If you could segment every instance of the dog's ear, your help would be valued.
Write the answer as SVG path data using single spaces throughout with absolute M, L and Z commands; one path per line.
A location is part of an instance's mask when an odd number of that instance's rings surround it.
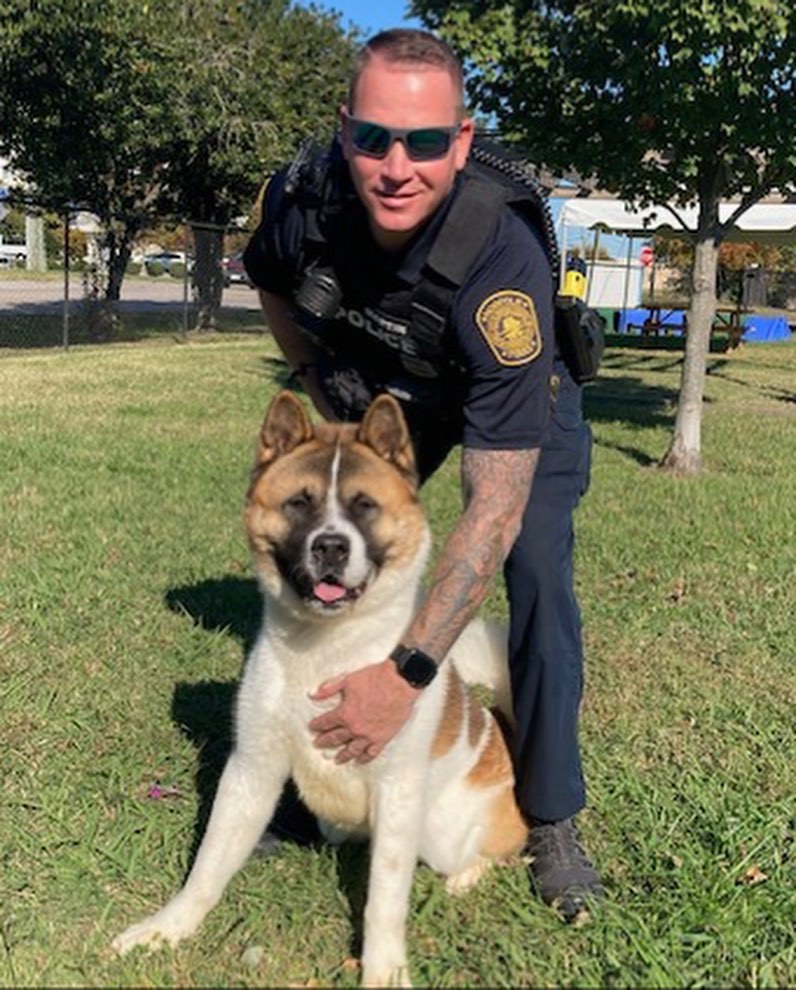
M 385 460 L 393 464 L 413 485 L 417 484 L 417 473 L 414 453 L 407 425 L 399 403 L 392 396 L 384 394 L 379 396 L 371 403 L 359 428 L 356 440 L 368 446 Z
M 257 468 L 263 469 L 301 444 L 310 440 L 315 435 L 312 423 L 302 402 L 291 391 L 283 390 L 271 402 L 261 428 L 257 458 Z

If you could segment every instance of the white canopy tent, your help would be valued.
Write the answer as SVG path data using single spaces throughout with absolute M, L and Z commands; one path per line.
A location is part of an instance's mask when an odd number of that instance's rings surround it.
M 674 208 L 682 224 L 668 207 L 656 205 L 638 209 L 632 208 L 617 200 L 572 198 L 565 201 L 558 216 L 562 230 L 574 227 L 605 231 L 635 238 L 648 238 L 654 233 L 688 237 L 697 227 L 698 207 Z M 751 207 L 743 213 L 733 226 L 728 236 L 729 240 L 785 244 L 796 243 L 796 203 L 775 204 L 762 202 Z M 732 203 L 721 203 L 719 209 L 719 220 L 724 223 L 738 206 Z
M 628 237 L 627 258 L 628 280 L 634 239 L 648 240 L 653 234 L 690 237 L 696 229 L 699 210 L 695 205 L 683 208 L 654 205 L 642 208 L 633 208 L 618 200 L 606 199 L 587 199 L 578 197 L 565 200 L 558 215 L 559 239 L 561 246 L 562 265 L 566 264 L 568 235 L 573 228 L 593 231 L 592 265 L 597 255 L 597 248 L 601 231 Z M 796 203 L 760 203 L 748 208 L 733 225 L 726 239 L 738 242 L 755 241 L 761 243 L 796 244 Z M 738 204 L 726 202 L 719 205 L 719 219 L 723 223 L 730 218 Z

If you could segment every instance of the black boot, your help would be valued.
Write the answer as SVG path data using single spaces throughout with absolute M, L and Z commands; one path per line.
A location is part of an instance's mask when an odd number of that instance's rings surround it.
M 533 884 L 538 895 L 545 903 L 553 907 L 567 923 L 573 922 L 592 905 L 604 898 L 605 892 L 601 879 L 580 842 L 574 822 L 572 818 L 554 822 L 532 820 L 527 849 L 531 856 L 530 871 Z

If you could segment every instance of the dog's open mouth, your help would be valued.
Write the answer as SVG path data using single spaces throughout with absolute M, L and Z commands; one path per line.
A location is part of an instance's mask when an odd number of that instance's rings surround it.
M 366 582 L 353 588 L 346 587 L 330 577 L 319 581 L 313 585 L 312 592 L 314 601 L 318 602 L 325 608 L 338 608 L 359 598 L 365 590 Z

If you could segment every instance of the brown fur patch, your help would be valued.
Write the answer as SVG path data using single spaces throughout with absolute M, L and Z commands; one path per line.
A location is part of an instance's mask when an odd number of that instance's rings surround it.
M 448 677 L 443 712 L 432 747 L 431 756 L 432 760 L 440 759 L 450 751 L 457 741 L 461 732 L 464 718 L 464 707 L 466 694 L 463 682 L 457 672 L 451 668 Z
M 484 831 L 484 839 L 479 851 L 482 856 L 500 860 L 521 850 L 526 843 L 529 829 L 516 803 L 512 781 L 497 795 L 490 812 L 488 826 Z
M 480 855 L 495 859 L 504 858 L 520 850 L 527 840 L 528 827 L 517 805 L 514 790 L 514 771 L 505 735 L 506 729 L 493 712 L 484 713 L 488 719 L 488 736 L 477 763 L 468 774 L 467 781 L 475 787 L 486 788 L 504 784 L 495 798 L 490 810 L 488 827 L 485 829 L 483 843 L 479 850 Z
M 484 708 L 478 702 L 470 692 L 468 692 L 468 740 L 472 749 L 478 745 L 485 727 L 486 721 Z
M 486 742 L 481 751 L 478 761 L 468 774 L 466 781 L 476 787 L 490 787 L 500 783 L 505 780 L 513 780 L 513 767 L 504 736 L 494 716 L 489 712 L 489 719 Z M 485 718 L 485 711 L 480 707 L 482 725 Z

